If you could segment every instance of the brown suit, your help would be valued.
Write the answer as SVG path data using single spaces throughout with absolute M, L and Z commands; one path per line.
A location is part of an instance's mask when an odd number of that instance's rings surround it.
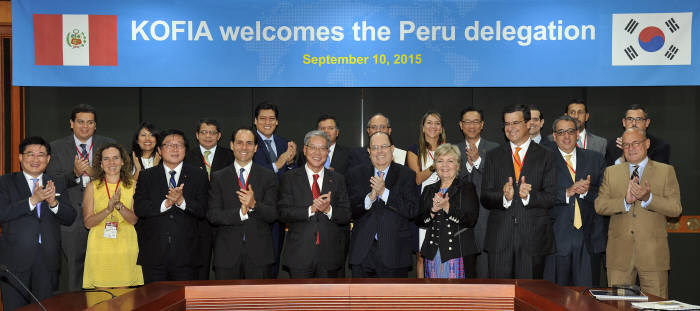
M 630 178 L 629 162 L 607 167 L 595 204 L 596 212 L 602 215 L 611 215 L 608 233 L 607 262 L 609 284 L 632 284 L 638 272 L 643 291 L 663 297 L 667 297 L 667 272 L 670 268 L 670 256 L 666 228 L 666 217 L 677 217 L 682 211 L 679 186 L 674 168 L 669 165 L 649 160 L 641 175 L 641 184 L 649 183 L 652 195 L 650 204 L 645 208 L 641 208 L 641 202 L 637 201 L 630 208 L 629 212 L 625 211 L 624 200 Z

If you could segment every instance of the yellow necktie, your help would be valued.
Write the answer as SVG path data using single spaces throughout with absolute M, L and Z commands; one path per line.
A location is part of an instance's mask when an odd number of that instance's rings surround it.
M 209 156 L 211 153 L 211 151 L 207 150 L 205 151 L 204 152 L 204 161 L 206 170 L 208 174 L 209 176 L 211 172 L 211 165 L 209 162 Z
M 576 229 L 580 229 L 582 226 L 582 221 L 580 209 L 576 196 L 578 195 L 574 195 L 573 198 L 575 203 L 574 218 L 573 224 Z M 575 182 L 575 173 L 571 159 L 572 155 L 566 155 L 565 158 L 569 172 L 573 181 Z

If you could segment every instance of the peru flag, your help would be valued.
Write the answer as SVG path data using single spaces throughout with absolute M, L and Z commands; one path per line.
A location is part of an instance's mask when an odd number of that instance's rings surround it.
M 117 66 L 118 62 L 117 43 L 117 15 L 110 15 L 33 14 L 34 34 L 35 65 L 92 66 Z

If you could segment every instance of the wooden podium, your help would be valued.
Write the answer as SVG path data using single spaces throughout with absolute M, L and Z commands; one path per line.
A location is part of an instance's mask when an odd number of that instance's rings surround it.
M 541 280 L 505 280 L 375 279 L 311 279 L 299 280 L 279 279 L 272 280 L 193 281 L 189 282 L 158 282 L 134 289 L 121 290 L 121 295 L 113 299 L 107 293 L 82 292 L 66 293 L 41 301 L 49 310 L 267 310 L 563 310 L 632 310 L 628 302 L 603 303 L 572 289 Z M 41 310 L 38 305 L 34 304 L 19 310 Z M 112 290 L 118 295 L 120 290 Z

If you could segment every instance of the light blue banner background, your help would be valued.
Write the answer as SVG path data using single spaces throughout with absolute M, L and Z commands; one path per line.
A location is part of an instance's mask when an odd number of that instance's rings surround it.
M 658 66 L 611 66 L 612 13 L 657 13 L 692 12 L 696 19 L 700 1 L 677 0 L 603 1 L 524 1 L 520 0 L 480 1 L 300 1 L 202 0 L 198 1 L 134 0 L 83 1 L 79 0 L 14 0 L 13 5 L 13 84 L 29 86 L 128 86 L 305 87 L 350 87 L 395 86 L 404 87 L 561 86 L 700 85 L 699 54 L 695 44 L 700 38 L 696 20 L 692 25 L 692 65 Z M 33 14 L 94 14 L 117 15 L 118 43 L 118 67 L 34 66 Z M 595 40 L 532 41 L 528 46 L 520 46 L 516 40 L 466 41 L 464 27 L 472 26 L 477 19 L 482 26 L 495 26 L 498 19 L 503 26 L 544 25 L 561 20 L 563 25 L 594 25 Z M 218 26 L 254 26 L 257 20 L 264 26 L 312 26 L 343 27 L 343 41 L 223 41 Z M 132 20 L 138 25 L 145 20 L 150 22 L 142 29 L 150 37 L 151 23 L 161 19 L 172 26 L 172 21 L 192 21 L 195 32 L 200 21 L 207 21 L 213 40 L 188 41 L 187 25 L 176 40 L 143 40 L 139 34 L 132 41 Z M 455 40 L 418 41 L 414 33 L 400 41 L 400 21 L 412 21 L 418 26 L 455 26 Z M 375 27 L 388 26 L 392 34 L 388 41 L 354 41 L 352 23 L 363 21 Z M 303 63 L 303 54 L 314 56 L 368 56 L 369 64 L 317 65 Z M 394 62 L 394 54 L 421 55 L 421 64 L 375 64 L 372 55 L 385 54 L 388 61 Z M 162 34 L 162 26 L 156 33 Z

